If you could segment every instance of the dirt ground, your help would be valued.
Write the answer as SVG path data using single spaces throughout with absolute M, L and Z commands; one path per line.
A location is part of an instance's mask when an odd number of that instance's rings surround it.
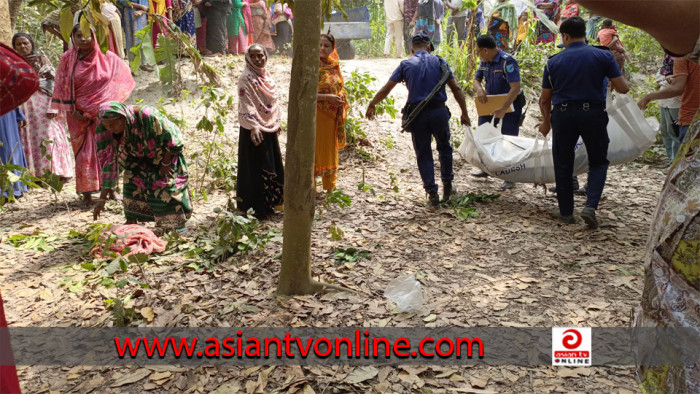
M 364 124 L 370 145 L 342 151 L 338 185 L 353 201 L 346 209 L 335 206 L 317 213 L 313 231 L 313 277 L 357 290 L 360 294 L 338 293 L 289 298 L 274 297 L 282 247 L 280 236 L 249 256 L 229 258 L 210 272 L 191 270 L 187 258 L 177 252 L 150 260 L 143 268 L 152 285 L 125 305 L 145 315 L 131 322 L 132 326 L 261 327 L 277 326 L 308 327 L 334 326 L 393 327 L 474 327 L 629 326 L 632 310 L 638 305 L 642 289 L 642 260 L 650 221 L 664 178 L 660 168 L 635 162 L 610 168 L 600 211 L 601 229 L 588 231 L 580 219 L 576 225 L 563 225 L 550 218 L 549 212 L 556 206 L 555 196 L 541 188 L 523 184 L 502 192 L 499 179 L 478 179 L 468 176 L 474 169 L 455 156 L 455 185 L 460 192 L 501 194 L 496 201 L 475 205 L 480 216 L 459 221 L 452 209 L 427 210 L 409 134 L 399 133 L 400 120 L 385 117 Z M 241 368 L 208 366 L 189 369 L 177 366 L 133 368 L 24 366 L 18 368 L 23 391 L 34 393 L 75 392 L 83 393 L 140 392 L 295 392 L 312 393 L 369 392 L 482 393 L 599 392 L 628 393 L 637 391 L 633 367 L 558 368 L 548 367 L 424 367 L 263 367 Z M 122 288 L 98 286 L 92 280 L 84 286 L 70 285 L 93 275 L 78 264 L 86 259 L 85 247 L 69 238 L 70 230 L 85 231 L 92 222 L 92 212 L 79 204 L 72 183 L 56 198 L 44 190 L 34 191 L 0 215 L 0 285 L 10 326 L 113 326 L 112 313 L 105 300 L 127 295 Z M 394 304 L 382 295 L 391 279 L 414 272 L 422 285 L 425 302 L 420 313 L 398 313 Z M 378 89 L 398 64 L 397 58 L 344 61 L 341 66 L 347 76 L 352 70 L 369 71 L 378 80 L 372 89 Z M 196 203 L 188 237 L 209 226 L 228 196 L 220 192 Z M 22 250 L 5 241 L 11 235 L 38 231 L 54 237 L 51 251 Z M 278 84 L 286 119 L 290 60 L 272 59 L 269 66 Z M 139 77 L 133 97 L 154 105 L 163 94 L 156 80 L 151 75 Z M 213 59 L 217 67 L 225 69 L 227 89 L 233 93 L 243 62 L 242 58 Z M 191 129 L 204 109 L 187 102 L 163 104 L 171 112 L 185 114 Z M 351 247 L 368 252 L 371 258 L 341 263 L 333 259 L 335 249 Z M 99 222 L 123 223 L 119 205 L 112 202 Z M 281 230 L 282 216 L 278 215 L 262 223 L 262 231 Z M 233 143 L 237 139 L 238 127 L 234 110 L 226 127 Z M 522 134 L 534 136 L 533 104 Z M 329 229 L 333 223 L 345 232 L 340 241 L 332 240 Z M 185 85 L 197 98 L 197 79 L 189 75 Z M 405 101 L 406 89 L 399 85 L 393 94 L 399 104 Z M 455 101 L 449 97 L 453 115 L 459 114 Z M 374 192 L 357 189 L 362 180 Z M 462 130 L 454 129 L 454 139 L 461 140 Z M 579 211 L 584 203 L 580 195 L 575 199 Z M 193 130 L 188 129 L 185 136 L 191 142 Z M 470 103 L 470 117 L 477 119 Z

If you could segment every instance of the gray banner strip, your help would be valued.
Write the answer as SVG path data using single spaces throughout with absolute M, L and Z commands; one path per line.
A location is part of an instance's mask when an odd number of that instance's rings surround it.
M 87 365 L 230 365 L 237 366 L 270 365 L 507 365 L 529 366 L 552 365 L 552 328 L 516 328 L 494 327 L 466 328 L 361 328 L 357 327 L 337 328 L 130 328 L 53 328 L 0 328 L 0 343 L 10 335 L 12 352 L 0 352 L 0 365 L 57 365 L 64 366 Z M 697 330 L 689 328 L 592 328 L 592 365 L 682 365 L 700 362 L 700 336 Z M 163 356 L 159 356 L 154 338 L 159 338 Z M 151 357 L 146 352 L 146 342 L 154 351 Z M 377 358 L 372 355 L 375 345 L 378 351 Z M 389 343 L 389 358 L 385 355 Z M 174 355 L 179 347 L 180 357 Z M 265 348 L 270 352 L 265 358 Z M 129 354 L 137 348 L 135 355 Z M 123 356 L 118 355 L 121 347 Z M 128 338 L 131 348 L 126 343 Z

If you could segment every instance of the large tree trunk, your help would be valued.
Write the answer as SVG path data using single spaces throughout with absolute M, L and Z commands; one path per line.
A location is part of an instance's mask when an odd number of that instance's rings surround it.
M 8 0 L 0 0 L 0 42 L 11 45 L 12 32 L 13 32 L 10 16 Z
M 313 170 L 315 150 L 316 110 L 319 63 L 321 0 L 295 0 L 295 25 L 293 41 L 293 58 L 290 83 L 284 193 L 283 252 L 281 269 L 277 292 L 280 295 L 309 294 L 317 291 L 323 286 L 311 279 L 311 234 L 314 211 L 315 196 Z
M 9 15 L 10 17 L 12 30 L 14 31 L 21 6 L 23 0 L 7 0 L 9 5 Z

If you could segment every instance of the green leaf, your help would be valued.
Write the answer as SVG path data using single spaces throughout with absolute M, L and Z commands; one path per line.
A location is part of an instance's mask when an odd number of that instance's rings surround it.
M 117 258 L 105 267 L 105 272 L 110 275 L 115 273 L 116 272 L 120 269 L 120 263 L 121 259 Z
M 128 271 L 128 267 L 127 262 L 125 259 L 121 258 L 119 260 L 119 267 L 121 268 L 122 272 L 126 273 Z
M 81 266 L 83 269 L 90 270 L 95 270 L 95 265 L 91 263 L 82 263 Z
M 71 42 L 71 33 L 73 26 L 73 14 L 71 10 L 71 5 L 67 5 L 61 9 L 59 17 L 59 25 L 61 34 L 65 42 Z

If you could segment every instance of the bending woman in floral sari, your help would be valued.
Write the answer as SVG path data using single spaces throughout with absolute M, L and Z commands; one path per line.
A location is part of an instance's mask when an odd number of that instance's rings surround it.
M 334 38 L 331 34 L 322 34 L 320 45 L 320 65 L 317 102 L 317 117 L 314 176 L 321 176 L 324 190 L 331 191 L 336 189 L 337 171 L 339 160 L 338 150 L 346 147 L 345 130 L 344 126 L 349 106 L 342 76 L 339 65 L 339 61 Z
M 107 195 L 118 186 L 118 177 L 120 170 L 124 170 L 123 200 L 126 224 L 134 224 L 138 221 L 155 221 L 158 228 L 184 230 L 192 211 L 188 186 L 187 164 L 183 152 L 184 145 L 179 129 L 163 115 L 150 107 L 128 106 L 119 102 L 113 101 L 100 106 L 101 123 L 97 130 L 98 157 L 102 170 L 102 190 L 100 199 L 94 209 L 94 218 L 97 219 L 104 206 Z
M 92 31 L 90 36 L 84 36 L 77 24 L 71 34 L 73 47 L 62 55 L 56 75 L 52 104 L 52 108 L 67 112 L 67 122 L 76 163 L 76 192 L 84 194 L 84 201 L 88 206 L 91 202 L 91 193 L 100 189 L 100 169 L 98 161 L 95 140 L 95 131 L 98 121 L 97 117 L 100 104 L 111 100 L 126 101 L 133 90 L 135 83 L 128 66 L 113 52 L 102 53 Z

